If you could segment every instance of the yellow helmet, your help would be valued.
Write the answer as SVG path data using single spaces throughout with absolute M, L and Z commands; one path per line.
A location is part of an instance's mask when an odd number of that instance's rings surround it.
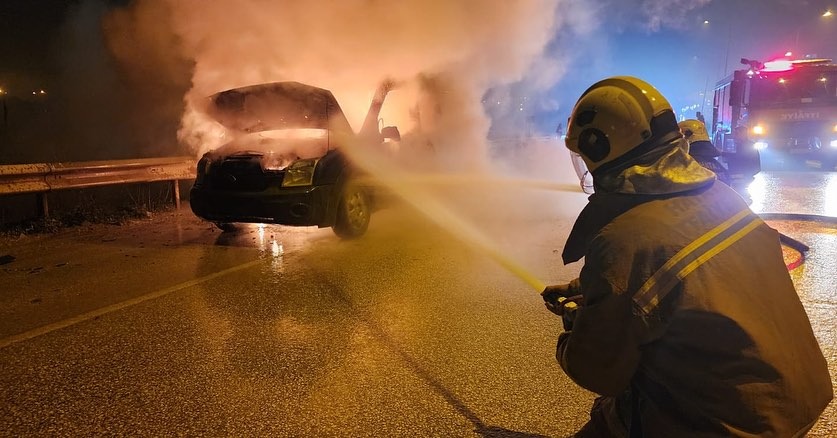
M 570 120 L 565 141 L 568 149 L 581 155 L 591 173 L 604 164 L 611 163 L 640 146 L 651 148 L 681 135 L 671 106 L 661 93 L 648 83 L 635 77 L 625 76 L 618 76 L 602 80 L 589 87 L 581 96 L 574 107 Z
M 679 123 L 678 125 L 681 131 L 688 142 L 691 143 L 699 141 L 710 141 L 708 133 L 704 124 L 698 120 L 694 119 L 688 119 Z

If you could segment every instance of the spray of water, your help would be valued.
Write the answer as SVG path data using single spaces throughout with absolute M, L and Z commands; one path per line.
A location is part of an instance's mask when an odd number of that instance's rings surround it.
M 514 259 L 506 254 L 491 241 L 488 237 L 449 208 L 437 197 L 424 188 L 425 185 L 443 185 L 448 186 L 479 185 L 488 189 L 495 187 L 520 187 L 579 193 L 578 186 L 547 181 L 507 178 L 499 178 L 476 174 L 437 174 L 401 173 L 378 152 L 350 138 L 342 138 L 343 150 L 357 166 L 370 175 L 374 183 L 383 186 L 456 238 L 488 256 L 505 269 L 519 278 L 536 291 L 541 292 L 545 287 L 545 283 Z
M 485 174 L 471 173 L 402 173 L 398 175 L 398 181 L 414 186 L 420 185 L 461 187 L 468 186 L 477 186 L 489 189 L 500 189 L 517 188 L 569 192 L 576 192 L 580 190 L 579 185 L 545 180 L 490 176 Z

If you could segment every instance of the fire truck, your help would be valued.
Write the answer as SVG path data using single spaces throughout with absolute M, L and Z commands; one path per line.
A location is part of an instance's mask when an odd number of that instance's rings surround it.
M 808 59 L 792 60 L 784 58 L 765 62 L 741 59 L 746 68 L 739 70 L 716 84 L 713 109 L 713 142 L 722 152 L 731 174 L 757 172 L 761 164 L 819 163 L 823 170 L 833 170 L 837 162 L 837 66 L 829 59 Z

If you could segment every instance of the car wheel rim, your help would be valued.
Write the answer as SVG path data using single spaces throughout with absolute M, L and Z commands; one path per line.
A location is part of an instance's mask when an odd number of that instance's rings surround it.
M 355 228 L 363 226 L 367 216 L 365 201 L 361 192 L 355 192 L 346 200 L 347 214 L 348 222 Z

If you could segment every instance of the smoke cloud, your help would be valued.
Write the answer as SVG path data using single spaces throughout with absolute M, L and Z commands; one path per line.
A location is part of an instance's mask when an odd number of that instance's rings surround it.
M 561 111 L 568 116 L 572 103 L 548 96 L 575 63 L 590 64 L 591 47 L 598 47 L 607 36 L 600 32 L 602 25 L 641 25 L 653 30 L 662 26 L 676 26 L 689 12 L 706 4 L 710 0 L 643 0 L 631 2 L 612 0 L 470 0 L 448 1 L 407 0 L 396 2 L 370 0 L 308 1 L 224 0 L 136 0 L 127 8 L 113 12 L 106 22 L 112 50 L 136 77 L 179 77 L 184 62 L 190 65 L 191 87 L 184 97 L 184 111 L 178 138 L 198 155 L 223 143 L 219 126 L 200 111 L 207 96 L 231 88 L 267 82 L 293 80 L 332 90 L 354 128 L 359 128 L 378 83 L 391 77 L 402 85 L 389 94 L 380 114 L 386 125 L 398 125 L 406 144 L 431 146 L 437 169 L 485 170 L 500 155 L 503 171 L 556 180 L 556 165 L 562 182 L 575 178 L 559 140 L 554 137 L 525 145 L 500 145 L 507 150 L 497 155 L 487 137 L 521 138 L 534 136 L 532 114 Z M 628 19 L 618 19 L 620 12 Z
M 200 112 L 201 102 L 211 94 L 230 88 L 266 82 L 293 80 L 332 90 L 355 128 L 359 127 L 377 83 L 389 77 L 402 82 L 403 87 L 389 96 L 381 115 L 388 125 L 396 125 L 406 134 L 419 128 L 439 153 L 456 153 L 455 162 L 467 157 L 478 163 L 490 129 L 502 137 L 531 135 L 532 114 L 562 110 L 568 113 L 572 102 L 560 102 L 546 94 L 567 74 L 570 65 L 585 56 L 579 48 L 594 47 L 603 37 L 594 33 L 604 24 L 616 26 L 641 25 L 653 30 L 663 26 L 677 26 L 692 11 L 707 4 L 710 0 L 640 0 L 627 2 L 612 0 L 475 0 L 441 1 L 410 0 L 391 2 L 371 0 L 307 1 L 223 0 L 208 2 L 196 0 L 135 0 L 129 7 L 117 10 L 106 21 L 110 47 L 136 77 L 171 78 L 181 82 L 183 60 L 191 65 L 191 88 L 184 99 L 185 109 L 181 123 L 180 140 L 198 154 L 219 145 L 217 126 Z
M 180 139 L 197 151 L 205 150 L 213 132 L 198 110 L 205 96 L 230 88 L 266 82 L 293 80 L 332 90 L 356 130 L 364 116 L 377 83 L 390 77 L 406 85 L 390 95 L 381 115 L 389 125 L 397 125 L 405 133 L 421 124 L 440 150 L 454 149 L 442 143 L 461 145 L 483 144 L 490 124 L 480 100 L 490 88 L 523 80 L 535 66 L 540 85 L 554 84 L 562 69 L 544 57 L 544 49 L 555 34 L 560 0 L 536 0 L 513 2 L 498 0 L 427 1 L 419 0 L 388 2 L 365 0 L 272 2 L 259 0 L 206 2 L 194 0 L 139 0 L 126 10 L 114 14 L 109 21 L 114 48 L 124 62 L 137 66 L 134 71 L 143 72 L 149 65 L 162 66 L 157 75 L 170 74 L 172 59 L 185 58 L 194 64 Z M 445 132 L 435 136 L 433 129 Z

